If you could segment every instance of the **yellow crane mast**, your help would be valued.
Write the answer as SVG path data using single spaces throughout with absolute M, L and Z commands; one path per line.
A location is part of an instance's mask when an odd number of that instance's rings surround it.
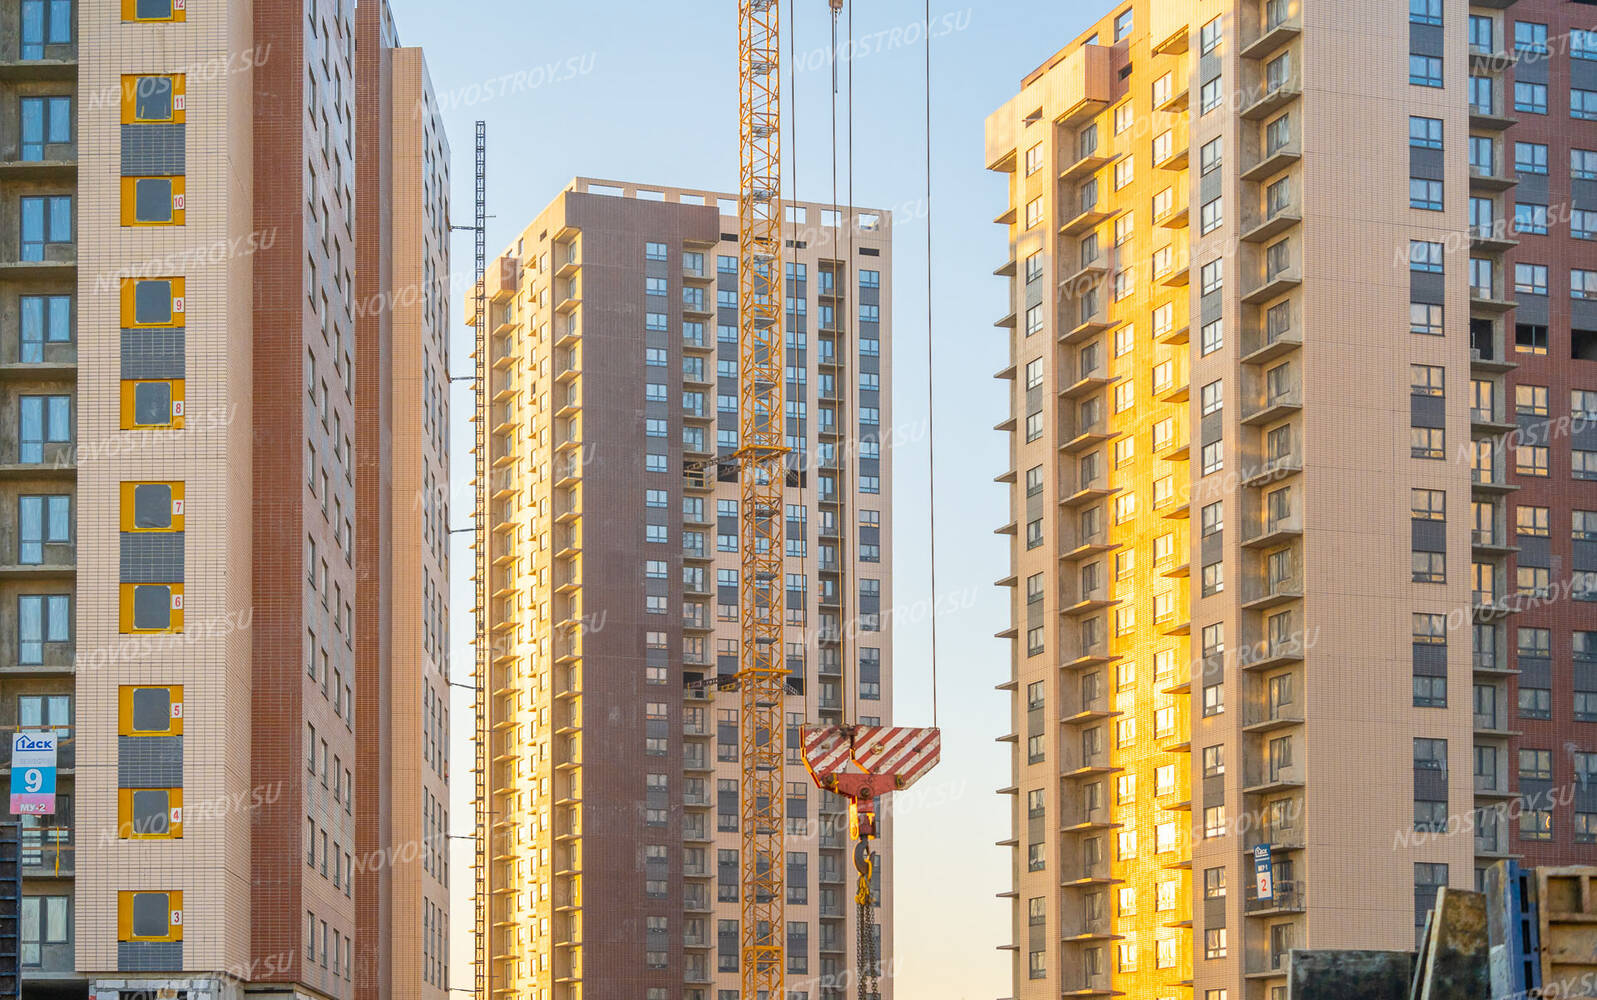
M 743 1000 L 785 1000 L 783 706 L 786 672 L 784 650 L 784 491 L 787 475 L 784 392 L 784 328 L 783 209 L 781 195 L 779 9 L 777 0 L 740 0 L 739 373 L 739 455 L 741 560 L 740 587 L 741 644 L 738 683 L 740 694 L 741 967 Z

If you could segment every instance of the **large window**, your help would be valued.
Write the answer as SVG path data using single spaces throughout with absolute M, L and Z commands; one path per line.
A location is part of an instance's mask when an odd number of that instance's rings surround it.
M 21 665 L 39 665 L 44 663 L 44 648 L 46 643 L 67 643 L 71 637 L 71 604 L 69 595 L 61 594 L 40 595 L 26 594 L 18 596 L 18 660 Z
M 48 343 L 70 343 L 72 339 L 72 298 L 68 295 L 28 296 L 19 297 L 19 361 L 26 363 L 44 362 L 44 345 Z
M 72 25 L 73 13 L 71 0 L 21 0 L 21 41 L 20 52 L 22 60 L 39 60 L 45 58 L 45 45 L 69 45 L 72 40 Z
M 38 966 L 43 964 L 43 945 L 65 945 L 69 939 L 69 896 L 24 896 L 22 900 L 21 923 L 21 961 L 24 966 Z
M 71 497 L 66 495 L 27 495 L 18 497 L 18 562 L 22 565 L 38 565 L 43 563 L 43 547 L 47 544 L 62 544 L 70 541 L 71 527 Z
M 23 464 L 38 464 L 44 462 L 44 444 L 69 443 L 72 439 L 72 418 L 70 397 L 65 395 L 28 395 L 19 398 L 19 425 L 18 432 L 19 462 Z
M 20 200 L 20 252 L 22 261 L 32 262 L 45 261 L 48 248 L 71 245 L 73 238 L 72 198 L 68 195 L 24 196 Z
M 21 98 L 20 104 L 21 161 L 41 161 L 46 159 L 46 145 L 71 143 L 72 117 L 71 98 L 63 96 Z

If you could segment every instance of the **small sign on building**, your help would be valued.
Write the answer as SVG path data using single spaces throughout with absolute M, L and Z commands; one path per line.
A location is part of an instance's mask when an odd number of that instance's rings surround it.
M 52 730 L 24 730 L 14 733 L 11 757 L 11 785 L 10 814 L 50 815 L 56 812 L 55 798 L 57 761 L 57 733 Z
M 1258 844 L 1253 848 L 1256 898 L 1260 900 L 1272 900 L 1274 895 L 1273 874 L 1270 844 Z

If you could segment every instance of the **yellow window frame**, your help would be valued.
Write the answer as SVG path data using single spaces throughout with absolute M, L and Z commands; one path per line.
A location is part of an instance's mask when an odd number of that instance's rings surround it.
M 183 937 L 183 919 L 182 908 L 183 894 L 181 890 L 144 889 L 140 890 L 119 890 L 118 895 L 118 940 L 126 942 L 164 942 L 181 941 Z M 149 893 L 165 894 L 167 898 L 168 919 L 166 933 L 158 936 L 135 936 L 133 932 L 133 906 L 135 896 Z
M 185 177 L 181 175 L 148 175 L 121 178 L 121 225 L 125 227 L 160 227 L 185 225 Z M 136 218 L 137 187 L 140 181 L 164 180 L 170 182 L 172 195 L 171 219 L 159 221 L 141 221 Z
M 185 379 L 143 379 L 139 380 L 123 380 L 121 384 L 121 430 L 149 429 L 182 429 L 184 425 L 185 402 L 184 397 Z M 136 417 L 136 393 L 139 385 L 164 384 L 170 387 L 170 406 L 166 421 L 159 423 L 138 423 Z
M 125 481 L 120 484 L 120 528 L 121 532 L 160 533 L 180 532 L 184 530 L 185 508 L 185 481 Z M 140 528 L 135 526 L 135 491 L 142 486 L 165 486 L 170 488 L 172 501 L 172 522 L 169 528 Z
M 118 790 L 118 805 L 119 839 L 146 840 L 182 839 L 182 788 L 123 788 Z M 168 794 L 168 832 L 164 834 L 138 832 L 134 827 L 134 792 L 163 791 Z
M 163 18 L 150 18 L 137 16 L 137 0 L 122 0 L 122 18 L 123 22 L 148 23 L 174 23 L 186 21 L 186 0 L 172 0 L 172 16 Z
M 121 326 L 125 328 L 162 329 L 182 327 L 184 323 L 186 278 L 173 276 L 160 276 L 147 278 L 122 278 L 120 294 L 121 306 Z M 138 284 L 148 281 L 164 281 L 170 283 L 172 304 L 171 308 L 172 318 L 168 323 L 138 323 L 136 312 L 136 294 Z
M 183 732 L 183 697 L 184 689 L 182 685 L 124 685 L 119 688 L 119 735 L 133 737 L 160 736 L 181 736 Z M 169 728 L 161 731 L 137 730 L 133 728 L 133 702 L 135 692 L 147 689 L 159 689 L 167 691 L 170 703 Z
M 121 124 L 169 123 L 178 124 L 185 123 L 186 95 L 186 79 L 184 74 L 145 73 L 141 74 L 124 74 L 121 79 Z M 145 119 L 137 117 L 137 95 L 140 85 L 139 81 L 146 79 L 166 79 L 170 81 L 172 102 L 171 117 L 158 119 Z
M 120 583 L 120 634 L 177 634 L 183 632 L 183 584 L 163 582 Z M 134 622 L 134 597 L 137 587 L 168 587 L 169 595 L 169 624 L 161 628 L 138 628 Z

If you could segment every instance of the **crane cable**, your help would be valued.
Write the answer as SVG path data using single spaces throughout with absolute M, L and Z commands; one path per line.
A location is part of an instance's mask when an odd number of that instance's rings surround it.
M 925 145 L 926 225 L 927 359 L 928 495 L 929 521 L 929 578 L 932 600 L 930 612 L 930 651 L 933 729 L 937 727 L 938 711 L 937 640 L 937 601 L 935 446 L 933 315 L 932 134 L 930 0 L 924 0 L 925 62 L 924 98 L 925 102 Z

